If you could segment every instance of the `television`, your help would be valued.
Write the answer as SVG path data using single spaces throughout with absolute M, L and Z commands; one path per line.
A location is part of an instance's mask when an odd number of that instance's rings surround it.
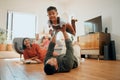
M 93 18 L 85 21 L 84 23 L 85 29 L 85 34 L 89 34 L 97 32 L 102 32 L 102 17 L 100 16 Z

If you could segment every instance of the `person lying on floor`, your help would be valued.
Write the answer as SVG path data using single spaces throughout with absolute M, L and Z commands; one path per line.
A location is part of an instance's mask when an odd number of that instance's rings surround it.
M 23 47 L 24 52 L 23 50 L 23 56 L 25 60 L 24 59 L 24 63 L 29 63 L 27 64 L 32 63 L 42 63 L 44 60 L 47 50 L 42 48 L 37 44 L 33 43 L 32 45 L 29 38 L 25 38 L 23 40 L 23 45 L 22 43 Z M 58 54 L 54 52 L 54 56 L 58 55 Z
M 44 71 L 47 75 L 51 75 L 55 73 L 62 72 L 69 72 L 71 69 L 76 68 L 77 68 L 80 62 L 79 63 L 80 52 L 78 52 L 74 53 L 73 44 L 72 46 L 72 41 L 70 40 L 68 35 L 66 31 L 66 27 L 64 26 L 60 29 L 59 30 L 62 31 L 63 34 L 65 39 L 66 50 L 66 54 L 62 54 L 55 57 L 53 55 L 54 49 L 56 42 L 56 38 L 57 32 L 58 30 L 57 30 L 55 35 L 53 36 L 48 48 L 46 56 L 44 62 Z

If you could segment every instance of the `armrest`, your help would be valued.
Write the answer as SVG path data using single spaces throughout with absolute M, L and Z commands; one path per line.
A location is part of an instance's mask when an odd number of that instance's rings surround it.
M 16 43 L 15 41 L 14 47 L 17 53 L 18 51 L 19 54 L 23 54 L 23 50 L 19 48 L 18 47 L 17 41 Z

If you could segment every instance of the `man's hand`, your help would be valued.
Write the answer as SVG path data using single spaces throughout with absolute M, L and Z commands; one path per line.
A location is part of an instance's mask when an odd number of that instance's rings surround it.
M 66 25 L 63 25 L 63 26 L 61 30 L 63 34 L 65 39 L 69 39 L 69 37 L 66 31 Z
M 61 29 L 59 29 L 63 32 L 67 31 L 66 30 L 66 25 L 63 25 Z

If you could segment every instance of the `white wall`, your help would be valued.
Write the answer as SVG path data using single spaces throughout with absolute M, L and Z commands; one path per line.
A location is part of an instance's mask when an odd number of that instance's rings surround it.
M 41 32 L 43 29 L 43 27 L 47 27 L 47 21 L 48 19 L 47 14 L 47 10 L 46 10 L 48 6 L 52 5 L 56 6 L 59 10 L 58 11 L 60 15 L 61 13 L 62 15 L 63 11 L 62 9 L 66 9 L 60 6 L 62 3 L 63 2 L 58 3 L 58 2 L 55 1 L 57 0 L 51 1 L 53 0 L 0 0 L 0 27 L 4 27 L 5 29 L 6 25 L 7 13 L 7 11 L 13 11 L 27 13 L 34 14 L 38 16 L 38 22 L 39 20 L 38 25 Z
M 82 32 L 80 31 L 84 31 L 84 27 L 83 29 L 84 25 L 83 22 L 86 20 L 93 18 L 100 15 L 102 16 L 102 21 L 103 33 L 106 26 L 107 28 L 108 26 L 108 31 L 111 35 L 111 39 L 114 40 L 115 40 L 116 51 L 117 59 L 119 59 L 120 61 L 120 48 L 119 50 L 120 44 L 120 29 L 119 31 L 120 23 L 120 0 L 73 0 L 76 2 L 72 2 L 72 4 L 67 7 L 67 13 L 72 14 L 76 15 L 75 16 L 78 20 L 77 31 L 77 35 L 81 35 Z
M 6 25 L 7 11 L 14 11 L 27 13 L 34 14 L 38 16 L 38 23 L 39 31 L 40 33 L 43 29 L 43 27 L 47 27 L 47 19 L 48 19 L 47 15 L 46 10 L 48 6 L 53 5 L 57 7 L 59 14 L 59 15 L 63 16 L 67 18 L 73 16 L 78 19 L 78 22 L 76 23 L 77 27 L 77 36 L 85 34 L 84 33 L 84 21 L 95 17 L 100 15 L 102 16 L 103 30 L 104 32 L 104 28 L 107 27 L 108 27 L 108 32 L 111 33 L 112 40 L 115 40 L 116 45 L 116 49 L 117 59 L 119 59 L 120 61 L 120 48 L 119 50 L 120 45 L 119 40 L 120 42 L 120 33 L 119 28 L 120 22 L 120 0 L 0 0 L 0 27 L 6 28 Z

